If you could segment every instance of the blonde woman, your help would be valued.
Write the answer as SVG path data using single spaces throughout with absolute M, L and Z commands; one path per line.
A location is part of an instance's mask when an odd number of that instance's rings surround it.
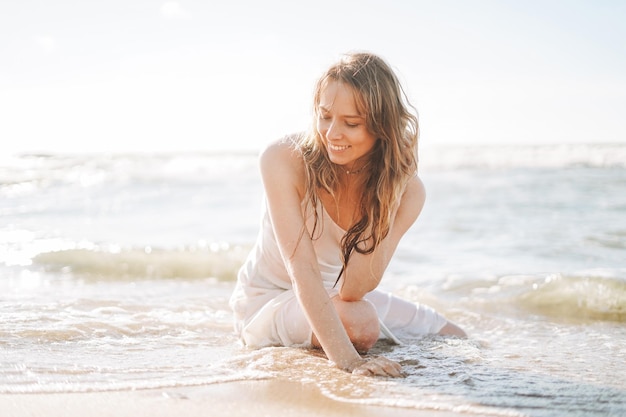
M 250 346 L 310 346 L 322 348 L 330 361 L 348 372 L 369 375 L 401 376 L 401 365 L 383 357 L 362 357 L 378 340 L 381 330 L 396 329 L 417 334 L 433 333 L 464 336 L 464 331 L 427 306 L 411 303 L 376 289 L 401 238 L 418 217 L 425 200 L 424 188 L 417 174 L 417 150 L 418 124 L 396 76 L 382 58 L 366 53 L 347 54 L 324 74 L 317 83 L 313 100 L 314 124 L 310 132 L 285 138 L 268 146 L 260 156 L 260 165 L 266 200 L 261 228 L 256 245 L 238 274 L 238 281 L 231 299 L 236 321 L 235 326 L 243 342 Z

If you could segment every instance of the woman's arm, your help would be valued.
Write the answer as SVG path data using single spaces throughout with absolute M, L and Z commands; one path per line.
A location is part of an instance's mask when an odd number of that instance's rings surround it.
M 353 251 L 341 282 L 339 294 L 344 301 L 354 301 L 362 299 L 364 295 L 378 286 L 400 240 L 419 215 L 423 207 L 425 199 L 425 192 L 423 184 L 416 175 L 409 182 L 390 226 L 390 232 L 377 248 L 370 254 L 366 255 Z
M 268 204 L 269 212 L 283 260 L 293 284 L 296 295 L 319 342 L 330 360 L 343 369 L 351 371 L 364 362 L 353 346 L 346 332 L 323 284 L 314 249 L 310 237 L 306 231 L 301 205 L 304 194 L 304 169 L 301 157 L 287 140 L 272 145 L 263 152 L 260 159 L 261 171 Z

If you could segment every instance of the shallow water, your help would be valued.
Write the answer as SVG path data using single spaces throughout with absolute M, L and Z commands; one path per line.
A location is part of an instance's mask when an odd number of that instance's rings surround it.
M 247 349 L 240 346 L 231 331 L 232 315 L 227 305 L 235 274 L 256 236 L 261 190 L 253 155 L 98 155 L 24 156 L 5 159 L 0 165 L 0 393 L 77 392 L 196 385 L 237 380 L 274 378 L 317 385 L 328 396 L 343 401 L 424 409 L 449 410 L 479 415 L 594 416 L 626 414 L 626 195 L 626 146 L 580 146 L 566 147 L 431 149 L 422 153 L 422 176 L 429 195 L 421 218 L 402 243 L 382 285 L 400 296 L 432 305 L 462 325 L 471 336 L 467 339 L 401 336 L 402 347 L 380 341 L 371 354 L 383 354 L 402 363 L 406 377 L 398 380 L 350 376 L 330 366 L 319 352 L 288 348 Z

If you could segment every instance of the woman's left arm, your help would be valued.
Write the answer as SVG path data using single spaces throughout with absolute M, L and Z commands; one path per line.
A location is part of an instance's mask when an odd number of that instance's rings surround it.
M 408 183 L 391 224 L 389 233 L 372 253 L 366 255 L 353 251 L 346 269 L 340 282 L 339 295 L 343 301 L 354 301 L 362 299 L 364 295 L 373 290 L 378 286 L 401 238 L 415 221 L 419 215 L 423 207 L 425 199 L 425 189 L 419 177 L 415 176 Z

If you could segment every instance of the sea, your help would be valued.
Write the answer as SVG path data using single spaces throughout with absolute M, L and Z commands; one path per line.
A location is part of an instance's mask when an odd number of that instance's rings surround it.
M 188 387 L 237 381 L 278 380 L 315 386 L 327 398 L 348 403 L 493 416 L 626 416 L 626 144 L 573 144 L 561 145 L 424 146 L 420 155 L 420 174 L 428 194 L 423 212 L 402 241 L 380 287 L 386 291 L 436 308 L 468 331 L 469 338 L 398 335 L 400 346 L 381 339 L 370 354 L 386 356 L 403 364 L 404 379 L 353 376 L 333 367 L 320 351 L 281 347 L 250 349 L 241 345 L 234 333 L 228 301 L 239 268 L 256 239 L 263 196 L 256 153 L 211 152 L 116 154 L 17 154 L 0 156 L 0 394 L 97 392 Z

